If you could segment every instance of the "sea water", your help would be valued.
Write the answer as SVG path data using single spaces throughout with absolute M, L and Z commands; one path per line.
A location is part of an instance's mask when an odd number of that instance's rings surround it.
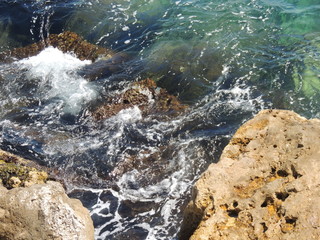
M 73 53 L 63 53 L 57 49 L 50 47 L 29 58 L 1 63 L 0 68 L 0 142 L 1 148 L 34 160 L 49 167 L 65 185 L 70 196 L 79 198 L 90 211 L 94 222 L 96 239 L 177 239 L 184 208 L 190 198 L 192 185 L 209 164 L 218 161 L 223 148 L 237 128 L 261 109 L 278 108 L 293 110 L 307 117 L 319 117 L 320 69 L 320 4 L 318 0 L 243 0 L 212 1 L 204 0 L 117 0 L 65 1 L 31 0 L 27 1 L 3 0 L 0 4 L 0 44 L 3 51 L 27 45 L 44 39 L 51 33 L 59 33 L 67 30 L 75 32 L 90 42 L 130 56 L 119 71 L 91 83 L 82 76 L 81 69 L 96 70 L 89 60 L 78 60 Z M 93 105 L 126 90 L 131 83 L 148 77 L 154 79 L 159 87 L 164 88 L 188 105 L 187 111 L 181 115 L 164 120 L 151 116 L 144 116 L 138 106 L 126 109 L 108 119 L 96 121 L 87 114 Z

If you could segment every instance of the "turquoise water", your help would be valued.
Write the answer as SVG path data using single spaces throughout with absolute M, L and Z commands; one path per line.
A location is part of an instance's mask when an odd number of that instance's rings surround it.
M 77 73 L 86 66 L 94 70 L 94 66 L 54 49 L 48 49 L 33 58 L 0 64 L 0 102 L 1 147 L 37 161 L 54 169 L 58 179 L 64 179 L 70 196 L 79 198 L 90 210 L 95 223 L 96 239 L 124 239 L 129 236 L 133 239 L 176 239 L 182 217 L 183 206 L 187 203 L 191 186 L 209 164 L 218 160 L 222 150 L 238 126 L 263 108 L 279 108 L 293 110 L 307 117 L 320 117 L 320 0 L 242 0 L 213 1 L 199 0 L 180 1 L 160 0 L 130 0 L 52 1 L 36 0 L 23 1 L 5 0 L 0 2 L 0 48 L 6 50 L 27 45 L 45 38 L 51 33 L 59 33 L 67 30 L 76 32 L 92 43 L 129 55 L 130 59 L 124 63 L 120 71 L 94 82 L 88 82 Z M 190 107 L 186 113 L 165 122 L 151 116 L 145 118 L 137 108 L 130 109 L 104 121 L 95 122 L 85 114 L 92 104 L 120 91 L 131 82 L 147 78 L 153 78 L 160 87 L 166 89 Z M 136 166 L 129 165 L 132 156 L 142 162 Z
M 202 1 L 118 1 L 114 2 L 104 1 L 86 7 L 75 13 L 67 25 L 67 29 L 75 30 L 94 42 L 125 51 L 137 51 L 137 55 L 147 62 L 146 67 L 146 74 L 156 79 L 164 86 L 180 96 L 184 100 L 188 102 L 195 102 L 208 93 L 221 74 L 224 67 L 228 68 L 231 82 L 240 81 L 247 85 L 255 85 L 264 97 L 276 107 L 296 110 L 307 116 L 318 116 L 319 76 L 319 3 L 315 1 Z M 100 21 L 94 20 L 93 16 L 101 16 Z M 84 25 L 77 24 L 82 21 Z

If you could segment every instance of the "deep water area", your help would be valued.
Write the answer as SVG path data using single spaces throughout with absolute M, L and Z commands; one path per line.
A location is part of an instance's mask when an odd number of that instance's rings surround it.
M 69 195 L 79 199 L 89 209 L 94 222 L 96 239 L 177 239 L 184 208 L 188 202 L 193 184 L 210 163 L 217 162 L 224 147 L 239 126 L 263 108 L 276 108 L 292 110 L 308 118 L 320 116 L 320 0 L 217 0 L 213 1 L 205 0 L 69 0 L 1 0 L 0 5 L 0 51 L 9 54 L 11 50 L 46 40 L 50 34 L 58 34 L 67 31 L 74 32 L 90 43 L 110 50 L 122 61 L 80 59 L 72 52 L 64 52 L 51 46 L 28 58 L 5 60 L 1 54 L 0 72 L 0 148 L 35 161 L 49 168 L 56 179 L 64 183 Z M 186 110 L 173 115 L 145 114 L 137 105 L 124 109 L 105 119 L 94 119 L 88 112 L 98 104 L 125 92 L 133 83 L 150 78 L 157 83 L 157 90 L 164 89 L 186 106 Z M 98 77 L 88 80 L 90 74 Z

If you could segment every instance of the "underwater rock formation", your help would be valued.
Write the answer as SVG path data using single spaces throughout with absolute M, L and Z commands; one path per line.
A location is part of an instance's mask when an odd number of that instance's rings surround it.
M 101 105 L 92 111 L 91 114 L 95 119 L 99 120 L 108 118 L 117 114 L 122 110 L 127 109 L 134 106 L 138 106 L 144 115 L 158 114 L 162 114 L 168 116 L 173 116 L 177 114 L 186 109 L 186 105 L 181 104 L 178 99 L 174 96 L 169 94 L 165 89 L 158 88 L 153 80 L 149 79 L 147 79 L 134 83 L 133 83 L 131 87 L 120 94 L 112 98 L 108 99 L 106 104 Z
M 320 84 L 320 59 L 317 53 L 320 49 L 320 45 L 319 41 L 320 37 L 320 33 L 317 33 L 310 36 L 305 36 L 306 40 L 310 41 L 310 45 L 316 50 L 312 54 L 308 54 L 304 57 L 303 62 L 294 68 L 293 79 L 295 86 L 295 91 L 299 91 L 301 90 L 304 95 L 308 98 L 314 97 L 315 96 L 319 96 Z
M 1 150 L 0 151 L 0 239 L 21 239 L 25 240 L 42 239 L 54 239 L 59 240 L 66 239 L 81 239 L 85 240 L 89 239 L 93 239 L 94 233 L 93 223 L 87 209 L 85 209 L 80 201 L 75 199 L 70 199 L 66 194 L 61 184 L 57 182 L 47 181 L 48 176 L 46 172 L 37 170 L 34 163 Z
M 320 168 L 319 158 L 320 120 L 316 119 L 308 120 L 290 111 L 278 110 L 263 110 L 257 116 L 240 127 L 224 150 L 219 162 L 215 164 L 211 164 L 196 183 L 193 189 L 191 200 L 185 210 L 183 223 L 180 234 L 180 239 L 202 240 L 209 239 L 320 239 L 320 219 L 319 215 L 320 207 L 320 178 L 319 174 Z
M 110 58 L 105 59 L 105 58 L 99 60 L 91 64 L 87 65 L 78 71 L 79 75 L 84 77 L 86 80 L 90 81 L 94 81 L 100 79 L 109 77 L 113 74 L 125 71 L 125 67 L 126 67 L 124 63 L 128 61 L 131 57 L 127 54 L 122 52 L 110 55 Z
M 0 54 L 0 59 L 7 60 L 11 58 L 15 58 L 20 59 L 29 57 L 34 56 L 41 52 L 45 47 L 52 46 L 57 48 L 63 52 L 72 52 L 81 60 L 90 60 L 94 62 L 98 59 L 107 59 L 111 58 L 114 53 L 110 50 L 90 43 L 85 40 L 74 32 L 67 31 L 59 34 L 51 34 L 48 38 L 43 41 L 38 42 L 27 46 L 26 47 L 16 48 L 9 52 L 5 52 Z

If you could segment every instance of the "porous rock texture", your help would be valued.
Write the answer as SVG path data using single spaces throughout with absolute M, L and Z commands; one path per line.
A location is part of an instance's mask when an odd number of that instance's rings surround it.
M 224 150 L 218 163 L 212 164 L 208 168 L 196 183 L 192 192 L 192 198 L 185 210 L 183 223 L 181 228 L 180 239 L 203 240 L 223 239 L 230 240 L 234 239 L 245 240 L 260 240 L 269 239 L 274 240 L 295 239 L 320 239 L 320 120 L 316 119 L 308 120 L 291 111 L 277 110 L 264 110 L 251 120 L 240 127 Z
M 68 198 L 61 184 L 57 182 L 49 181 L 45 184 L 37 184 L 24 188 L 14 188 L 10 190 L 0 186 L 0 239 L 21 240 L 47 239 L 58 240 L 88 240 L 93 239 L 94 230 L 92 221 L 89 214 L 88 210 L 84 208 L 79 200 Z
M 0 150 L 0 240 L 33 240 L 37 239 L 56 240 L 89 240 L 94 238 L 94 229 L 92 220 L 87 209 L 85 209 L 80 201 L 76 199 L 70 199 L 66 194 L 63 187 L 59 182 L 47 181 L 48 176 L 45 171 L 39 170 L 38 166 L 30 161 L 4 151 Z

